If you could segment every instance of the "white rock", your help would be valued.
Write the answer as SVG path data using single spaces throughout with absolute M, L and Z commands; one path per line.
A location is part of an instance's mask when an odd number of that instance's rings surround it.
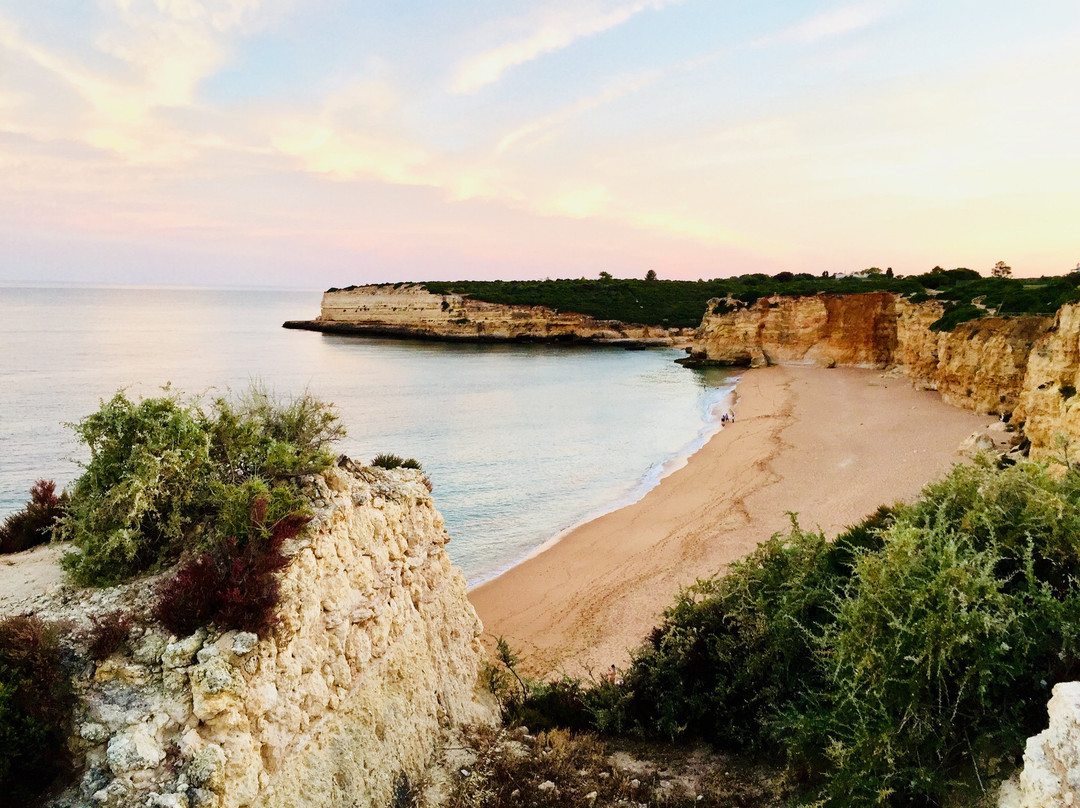
M 167 644 L 161 659 L 163 667 L 167 669 L 183 667 L 191 664 L 196 653 L 201 647 L 207 635 L 206 629 L 199 629 L 196 633 L 177 642 Z
M 234 654 L 242 656 L 248 654 L 255 648 L 258 643 L 258 636 L 250 632 L 239 632 L 233 639 L 232 650 Z
M 105 741 L 109 736 L 109 731 L 107 727 L 97 722 L 87 722 L 79 726 L 79 733 L 81 738 L 86 741 L 93 744 L 99 744 Z
M 1056 685 L 1048 705 L 1049 725 L 1045 731 L 1028 739 L 1024 755 L 1024 766 L 1017 780 L 1005 784 L 999 793 L 999 807 L 1004 808 L 1042 808 L 1046 806 L 1080 806 L 1080 682 L 1069 682 Z
M 165 752 L 161 745 L 151 734 L 146 726 L 141 724 L 129 728 L 114 736 L 109 742 L 106 756 L 110 768 L 116 776 L 138 770 L 154 768 L 164 760 Z

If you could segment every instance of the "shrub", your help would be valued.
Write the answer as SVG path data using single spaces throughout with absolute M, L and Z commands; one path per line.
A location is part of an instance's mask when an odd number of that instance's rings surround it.
M 938 802 L 952 797 L 966 799 L 1001 777 L 1026 737 L 1041 727 L 1050 686 L 1076 676 L 1080 653 L 1080 474 L 1053 481 L 1039 465 L 1023 464 L 999 470 L 987 463 L 957 467 L 944 479 L 927 487 L 915 505 L 883 510 L 830 543 L 795 526 L 786 537 L 775 536 L 722 578 L 702 582 L 683 593 L 625 673 L 625 690 L 609 714 L 611 727 L 669 736 L 698 735 L 726 744 L 785 752 L 796 771 L 824 776 L 822 796 L 833 804 Z
M 401 468 L 417 470 L 422 470 L 422 466 L 420 462 L 413 458 L 404 458 L 395 454 L 382 453 L 375 456 L 371 462 L 372 466 L 390 470 L 397 468 Z
M 92 626 L 89 637 L 88 650 L 90 655 L 94 660 L 101 661 L 115 653 L 127 642 L 133 623 L 132 615 L 121 610 L 116 610 L 102 615 L 96 615 L 91 618 Z
M 230 535 L 245 543 L 255 525 L 248 519 L 254 502 L 265 500 L 266 524 L 273 524 L 305 507 L 291 483 L 299 475 L 322 471 L 333 461 L 327 445 L 344 434 L 331 407 L 307 395 L 288 402 L 277 402 L 257 387 L 236 402 L 219 398 L 208 411 L 171 397 L 146 399 L 136 405 L 120 393 L 73 428 L 90 449 L 92 457 L 74 486 L 66 514 L 58 524 L 58 535 L 71 540 L 75 548 L 63 562 L 78 583 L 108 586 L 143 571 L 174 563 L 187 548 L 211 552 Z
M 390 470 L 403 466 L 405 460 L 399 456 L 394 454 L 383 453 L 375 456 L 371 462 L 372 466 Z
M 61 649 L 56 631 L 37 617 L 10 617 L 0 621 L 0 788 L 10 804 L 30 804 L 35 796 L 46 790 L 56 777 L 66 772 L 70 765 L 65 753 L 65 742 L 71 702 L 70 684 L 61 667 Z
M 986 462 L 955 468 L 946 478 L 927 487 L 914 505 L 883 509 L 831 542 L 794 524 L 788 534 L 774 536 L 719 578 L 702 581 L 682 592 L 623 674 L 624 684 L 564 682 L 521 686 L 522 697 L 510 694 L 530 721 L 576 727 L 584 714 L 602 731 L 674 738 L 698 735 L 728 747 L 784 757 L 820 804 L 968 804 L 982 799 L 1019 756 L 1024 738 L 1042 729 L 1049 689 L 1080 674 L 1080 472 L 1055 480 L 1035 463 L 998 468 Z
M 251 520 L 255 527 L 246 538 L 228 537 L 212 552 L 205 552 L 184 562 L 175 575 L 161 583 L 156 596 L 154 611 L 156 619 L 176 636 L 188 636 L 200 627 L 212 622 L 223 630 L 238 629 L 263 635 L 276 621 L 275 610 L 280 598 L 280 585 L 276 573 L 287 566 L 289 560 L 282 552 L 283 542 L 298 535 L 311 517 L 301 513 L 291 513 L 271 523 L 267 522 L 268 501 L 260 498 L 253 506 Z
M 307 393 L 290 401 L 279 401 L 262 387 L 254 386 L 236 402 L 221 397 L 215 401 L 210 414 L 204 417 L 205 427 L 211 438 L 210 456 L 225 481 L 235 483 L 256 477 L 271 480 L 280 480 L 325 470 L 334 459 L 328 450 L 329 445 L 344 436 L 345 431 L 332 407 Z
M 64 565 L 78 583 L 104 585 L 114 583 L 179 556 L 185 532 L 206 502 L 211 477 L 209 438 L 196 412 L 172 398 L 147 399 L 135 405 L 120 392 L 95 413 L 73 426 L 78 435 L 90 448 L 91 458 L 73 488 L 66 512 L 58 527 L 60 537 L 71 540 L 78 550 L 64 557 Z
M 985 316 L 986 312 L 978 307 L 968 304 L 947 307 L 943 315 L 929 326 L 929 330 L 940 332 L 951 332 L 959 324 Z
M 66 495 L 57 496 L 55 482 L 39 479 L 30 490 L 30 499 L 24 509 L 8 516 L 0 527 L 0 554 L 19 552 L 50 541 L 55 522 L 63 515 L 66 503 Z
M 839 603 L 836 620 L 819 643 L 829 685 L 824 697 L 824 715 L 812 716 L 811 737 L 817 732 L 831 764 L 828 791 L 835 798 L 863 802 L 878 801 L 885 793 L 905 801 L 943 798 L 958 782 L 990 779 L 1003 773 L 991 766 L 1007 749 L 1019 750 L 1034 708 L 1043 713 L 1047 692 L 1037 684 L 1047 673 L 1045 651 L 1065 637 L 1046 643 L 1061 625 L 1034 576 L 1028 577 L 1023 596 L 1010 595 L 997 573 L 1000 557 L 993 547 L 977 548 L 970 537 L 954 532 L 939 522 L 926 530 L 907 524 L 894 529 L 885 550 L 860 557 L 850 591 Z M 1080 604 L 1073 593 L 1065 611 L 1075 620 Z M 1070 637 L 1063 650 L 1075 654 L 1075 643 Z
M 830 544 L 822 534 L 801 530 L 794 518 L 788 535 L 776 534 L 745 559 L 735 563 L 723 577 L 702 581 L 680 593 L 675 605 L 666 610 L 663 623 L 636 653 L 625 677 L 625 694 L 612 719 L 645 734 L 658 734 L 672 738 L 688 733 L 728 746 L 766 743 L 771 736 L 784 709 L 803 695 L 825 686 L 813 644 L 832 618 L 831 608 L 851 573 L 852 564 L 861 552 L 881 546 L 880 530 L 892 520 L 893 510 L 883 509 Z

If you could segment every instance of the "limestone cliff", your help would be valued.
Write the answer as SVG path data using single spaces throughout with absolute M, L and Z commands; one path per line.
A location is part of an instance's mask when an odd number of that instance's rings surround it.
M 1080 399 L 1075 394 L 1080 381 L 1080 304 L 1067 304 L 1059 310 L 1048 333 L 1036 344 L 1028 364 L 1027 376 L 1016 415 L 1017 420 L 1023 422 L 1025 435 L 1032 441 L 1032 457 L 1041 458 L 1067 456 L 1071 463 L 1080 458 Z
M 1037 316 L 987 318 L 963 323 L 946 332 L 931 331 L 929 326 L 943 315 L 943 306 L 933 301 L 912 303 L 891 293 L 764 298 L 745 308 L 728 301 L 716 301 L 696 334 L 691 356 L 699 362 L 725 364 L 814 363 L 828 366 L 899 367 L 919 386 L 936 390 L 951 404 L 980 412 L 1011 414 L 1020 402 L 1032 349 L 1050 328 L 1051 319 Z
M 495 304 L 456 295 L 435 295 L 418 285 L 371 285 L 324 292 L 320 316 L 313 321 L 288 321 L 284 327 L 336 333 L 478 342 L 553 342 L 592 343 L 634 346 L 669 345 L 692 334 L 691 329 L 666 329 L 612 320 L 601 320 L 585 315 L 542 307 Z
M 1049 808 L 1053 806 L 1080 806 L 1080 682 L 1067 682 L 1055 685 L 1048 706 L 1049 724 L 1046 730 L 1028 739 L 1023 757 L 1024 765 L 1019 775 L 1003 784 L 999 796 L 999 808 Z
M 723 311 L 732 303 L 715 300 L 713 310 L 707 313 L 695 337 L 693 352 L 704 361 L 735 365 L 802 363 L 872 367 L 890 363 L 896 344 L 896 310 L 894 296 L 885 292 L 862 295 L 819 295 L 803 297 L 766 297 L 747 307 L 736 304 L 733 310 Z
M 463 575 L 451 566 L 444 548 L 448 537 L 419 472 L 359 467 L 346 460 L 306 484 L 317 511 L 310 528 L 286 549 L 292 561 L 283 573 L 278 622 L 267 636 L 202 629 L 190 637 L 171 637 L 145 616 L 156 579 L 149 578 L 112 590 L 62 590 L 21 606 L 69 628 L 78 699 L 71 750 L 84 769 L 80 782 L 54 801 L 55 805 L 186 808 L 386 806 L 399 782 L 420 772 L 431 757 L 444 726 L 493 720 L 492 708 L 477 697 L 481 626 L 467 598 Z M 92 616 L 120 604 L 137 614 L 129 650 L 97 663 L 88 660 L 78 638 Z

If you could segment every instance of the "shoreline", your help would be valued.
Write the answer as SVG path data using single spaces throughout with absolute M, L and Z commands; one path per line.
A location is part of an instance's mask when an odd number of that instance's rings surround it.
M 599 672 L 628 663 L 630 653 L 656 624 L 681 587 L 714 574 L 790 523 L 786 512 L 798 512 L 804 527 L 823 530 L 829 537 L 885 504 L 908 499 L 963 458 L 956 449 L 962 440 L 997 419 L 949 406 L 936 393 L 913 390 L 907 379 L 861 369 L 779 366 L 743 372 L 736 388 L 735 422 L 715 432 L 705 444 L 636 501 L 567 530 L 503 573 L 470 589 L 469 597 L 484 623 L 486 636 L 504 636 L 521 655 L 530 674 Z
M 686 466 L 690 458 L 708 444 L 724 426 L 720 420 L 721 407 L 731 413 L 737 398 L 737 383 L 741 373 L 732 375 L 726 384 L 713 386 L 718 393 L 716 400 L 708 404 L 701 428 L 691 440 L 670 456 L 651 465 L 634 486 L 621 496 L 616 497 L 586 512 L 579 518 L 557 531 L 538 545 L 509 561 L 507 565 L 468 585 L 470 592 L 504 575 L 515 567 L 532 559 L 556 545 L 566 536 L 593 521 L 638 503 L 668 477 Z

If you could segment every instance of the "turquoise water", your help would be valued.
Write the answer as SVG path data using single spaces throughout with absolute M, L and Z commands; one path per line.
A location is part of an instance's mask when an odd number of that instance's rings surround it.
M 473 584 L 499 573 L 566 528 L 642 496 L 670 464 L 699 446 L 712 430 L 732 382 L 721 374 L 687 370 L 673 364 L 678 352 L 524 346 L 481 346 L 350 338 L 281 329 L 283 320 L 313 317 L 319 312 L 319 292 L 241 291 L 142 288 L 0 288 L 0 515 L 21 507 L 34 480 L 45 476 L 65 485 L 77 476 L 82 450 L 63 423 L 78 420 L 121 387 L 133 395 L 155 395 L 167 383 L 188 394 L 217 395 L 258 380 L 283 396 L 307 391 L 335 403 L 349 431 L 339 450 L 362 461 L 384 451 L 420 459 L 434 484 L 434 496 L 452 537 L 448 552 Z

